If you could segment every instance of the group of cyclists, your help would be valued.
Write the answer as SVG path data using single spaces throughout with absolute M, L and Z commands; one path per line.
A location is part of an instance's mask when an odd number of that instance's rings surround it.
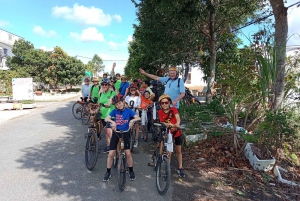
M 169 76 L 161 77 L 146 73 L 143 69 L 139 69 L 140 73 L 152 79 L 152 84 L 147 80 L 136 79 L 129 82 L 125 76 L 121 76 L 118 72 L 115 76 L 108 77 L 108 73 L 104 73 L 101 81 L 97 78 L 93 78 L 91 86 L 89 78 L 85 78 L 82 87 L 82 96 L 86 101 L 97 102 L 103 105 L 100 109 L 99 114 L 103 125 L 107 143 L 102 152 L 108 153 L 107 164 L 107 170 L 103 179 L 104 182 L 109 180 L 111 176 L 111 168 L 119 138 L 114 131 L 119 130 L 128 131 L 129 128 L 136 129 L 136 137 L 134 143 L 134 147 L 138 147 L 140 128 L 139 124 L 135 124 L 135 127 L 133 128 L 134 122 L 141 120 L 141 109 L 147 110 L 147 119 L 152 119 L 152 109 L 155 102 L 160 108 L 158 112 L 159 121 L 169 127 L 174 140 L 178 164 L 177 174 L 181 177 L 185 177 L 182 161 L 181 145 L 182 141 L 180 129 L 176 129 L 180 127 L 179 102 L 185 95 L 185 90 L 183 81 L 179 78 L 176 67 L 171 67 L 169 70 Z M 129 132 L 123 135 L 125 153 L 129 170 L 129 177 L 132 181 L 136 179 L 133 169 L 133 161 L 130 149 L 130 141 Z M 161 82 L 165 87 L 164 94 L 159 95 L 156 87 L 157 82 Z M 147 142 L 147 137 L 143 129 L 140 138 Z M 150 131 L 150 124 L 148 124 L 148 131 Z M 171 156 L 171 152 L 168 154 Z

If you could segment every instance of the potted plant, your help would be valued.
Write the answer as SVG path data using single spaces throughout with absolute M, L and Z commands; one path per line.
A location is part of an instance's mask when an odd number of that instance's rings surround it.
M 272 170 L 275 164 L 275 160 L 277 156 L 278 150 L 283 148 L 283 144 L 293 138 L 296 134 L 295 128 L 290 124 L 290 113 L 284 112 L 281 109 L 276 112 L 272 111 L 267 111 L 264 121 L 259 124 L 258 129 L 254 132 L 255 140 L 251 143 L 247 143 L 244 152 L 250 163 L 255 169 L 266 171 Z

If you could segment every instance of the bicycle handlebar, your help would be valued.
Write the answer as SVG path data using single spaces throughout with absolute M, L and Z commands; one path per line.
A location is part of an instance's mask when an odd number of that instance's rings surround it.
M 176 128 L 180 130 L 184 130 L 186 128 L 183 126 L 178 126 L 180 127 L 174 126 L 170 126 L 167 128 Z M 164 124 L 160 123 L 153 123 L 154 127 L 155 126 L 166 128 L 166 126 Z

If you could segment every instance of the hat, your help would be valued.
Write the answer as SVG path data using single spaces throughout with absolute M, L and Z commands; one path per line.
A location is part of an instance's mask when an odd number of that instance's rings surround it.
M 159 98 L 158 100 L 159 104 L 161 100 L 164 99 L 169 99 L 169 101 L 172 101 L 169 95 L 165 94 L 162 94 Z
M 169 71 L 177 71 L 177 68 L 174 66 L 173 66 L 169 68 Z
M 97 78 L 93 78 L 92 82 L 99 82 L 99 79 Z

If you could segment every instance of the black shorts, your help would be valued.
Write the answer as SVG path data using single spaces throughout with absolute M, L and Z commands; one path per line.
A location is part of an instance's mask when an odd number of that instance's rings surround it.
M 106 122 L 104 119 L 101 119 L 102 123 L 102 126 L 105 127 L 107 123 Z
M 176 147 L 177 146 L 180 145 L 178 146 L 182 145 L 182 139 L 181 135 L 175 138 L 174 139 Z
M 113 132 L 111 139 L 109 148 L 111 149 L 109 150 L 116 150 L 119 139 L 119 136 L 120 138 L 122 134 L 120 133 Z M 123 134 L 124 146 L 124 150 L 130 149 L 130 133 L 128 132 L 124 132 Z

